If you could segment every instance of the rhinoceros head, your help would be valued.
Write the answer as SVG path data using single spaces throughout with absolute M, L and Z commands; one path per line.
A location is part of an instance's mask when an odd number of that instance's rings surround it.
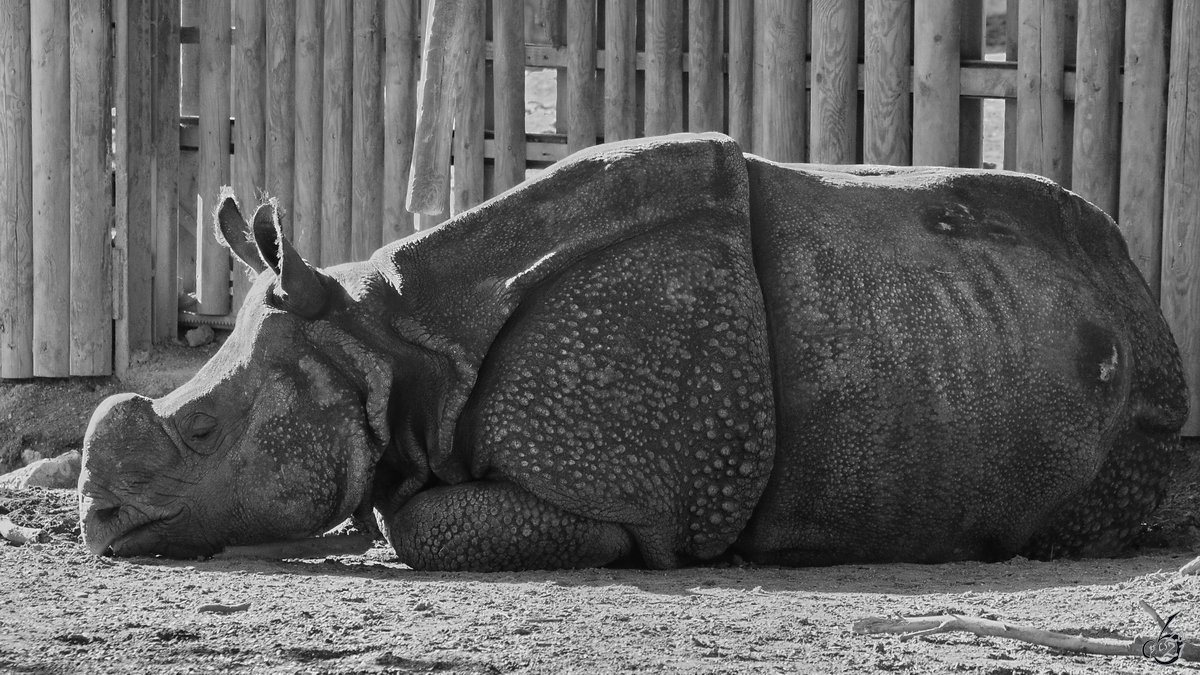
M 248 226 L 231 195 L 224 195 L 216 217 L 228 247 L 258 273 L 228 341 L 189 383 L 158 400 L 130 394 L 109 397 L 93 414 L 84 442 L 80 513 L 83 538 L 91 552 L 124 555 L 159 553 L 174 557 L 209 555 L 227 546 L 307 537 L 339 522 L 369 499 L 372 470 L 386 443 L 386 389 L 389 371 L 330 321 L 313 320 L 338 315 L 351 302 L 335 273 L 313 269 L 281 234 L 275 205 L 264 203 Z

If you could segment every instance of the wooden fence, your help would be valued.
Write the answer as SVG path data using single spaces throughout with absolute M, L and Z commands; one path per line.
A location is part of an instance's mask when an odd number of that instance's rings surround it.
M 984 0 L 259 0 L 0 0 L 0 324 L 0 377 L 99 375 L 122 369 L 156 343 L 176 339 L 179 322 L 230 325 L 248 282 L 214 238 L 208 216 L 221 184 L 232 184 L 244 205 L 253 204 L 260 189 L 281 200 L 287 231 L 304 257 L 323 266 L 365 257 L 380 244 L 438 222 L 524 180 L 526 168 L 546 165 L 596 142 L 688 130 L 724 130 L 753 152 L 782 161 L 981 166 L 981 101 L 1005 101 L 1003 166 L 1060 180 L 1116 217 L 1183 350 L 1190 381 L 1200 386 L 1200 53 L 1189 46 L 1200 30 L 1200 5 L 1181 0 L 1008 0 L 1005 60 L 984 60 Z M 557 129 L 551 134 L 525 134 L 524 76 L 530 67 L 558 69 Z M 416 131 L 422 62 L 430 71 L 425 126 Z M 415 155 L 414 207 L 439 213 L 413 216 L 404 202 Z M 457 16 L 453 24 L 434 22 L 428 46 L 422 42 L 431 15 Z M 1193 416 L 1187 431 L 1200 433 L 1200 417 Z M 438 30 L 449 38 L 438 53 Z

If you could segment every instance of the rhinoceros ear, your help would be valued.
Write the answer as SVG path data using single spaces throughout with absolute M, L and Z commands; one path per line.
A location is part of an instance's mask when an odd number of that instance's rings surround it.
M 275 292 L 282 306 L 289 311 L 308 319 L 314 319 L 322 313 L 326 305 L 327 293 L 321 281 L 320 274 L 302 258 L 283 234 L 279 220 L 277 202 L 272 199 L 261 205 L 255 214 L 253 222 L 253 240 L 260 258 L 280 278 Z
M 228 185 L 222 188 L 216 213 L 216 222 L 219 239 L 244 263 L 257 273 L 262 272 L 265 266 L 251 237 L 250 227 L 243 218 L 232 190 Z

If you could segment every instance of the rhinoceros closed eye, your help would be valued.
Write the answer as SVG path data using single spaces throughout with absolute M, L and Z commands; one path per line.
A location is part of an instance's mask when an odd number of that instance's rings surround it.
M 207 442 L 216 437 L 215 432 L 218 426 L 218 420 L 210 415 L 200 412 L 194 412 L 184 417 L 180 425 L 180 432 L 183 437 L 193 449 L 202 452 L 210 449 Z

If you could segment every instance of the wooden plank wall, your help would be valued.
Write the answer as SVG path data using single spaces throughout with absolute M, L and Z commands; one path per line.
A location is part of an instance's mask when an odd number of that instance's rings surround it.
M 1191 389 L 1191 416 L 1184 432 L 1191 435 L 1200 433 L 1200 278 L 1200 42 L 1193 37 L 1200 34 L 1200 5 L 1189 0 L 1176 0 L 1173 9 L 1167 107 L 1164 210 L 1162 228 L 1161 304 L 1182 352 L 1184 367 Z
M 0 152 L 5 167 L 0 192 L 0 377 L 96 375 L 125 367 L 153 343 L 175 339 L 179 307 L 190 321 L 230 326 L 248 279 L 211 235 L 209 211 L 221 185 L 232 183 L 246 212 L 255 207 L 263 190 L 282 205 L 284 232 L 308 259 L 323 266 L 366 256 L 379 244 L 430 226 L 522 181 L 528 167 L 540 168 L 597 142 L 685 130 L 723 130 L 757 154 L 784 161 L 979 164 L 979 100 L 1005 100 L 1004 167 L 1041 173 L 1077 190 L 1114 214 L 1183 348 L 1194 392 L 1200 392 L 1199 170 L 1194 172 L 1197 57 L 1189 48 L 1200 21 L 1190 0 L 1009 0 L 1006 61 L 981 61 L 982 0 L 530 0 L 12 0 L 0 18 L 0 56 L 13 64 L 0 78 Z M 442 130 L 426 140 L 414 136 L 424 37 L 437 11 L 450 11 L 462 21 L 432 25 L 459 40 L 442 61 Z M 524 134 L 524 74 L 527 67 L 558 71 L 558 133 Z M 409 175 L 419 174 L 432 196 L 420 217 L 405 209 Z M 429 149 L 445 153 L 433 172 L 411 163 Z M 1187 429 L 1200 434 L 1200 416 Z

